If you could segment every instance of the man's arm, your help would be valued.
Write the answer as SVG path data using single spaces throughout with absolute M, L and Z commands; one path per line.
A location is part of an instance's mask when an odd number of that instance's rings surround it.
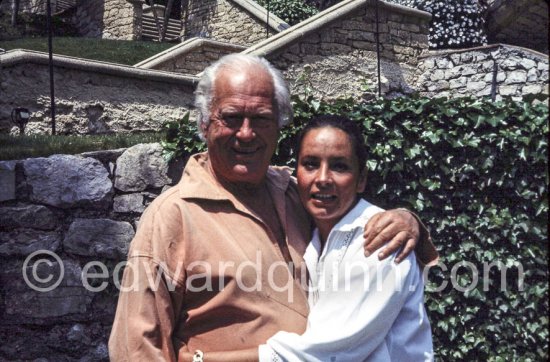
M 404 209 L 393 209 L 374 215 L 365 226 L 364 234 L 365 240 L 364 246 L 365 252 L 365 256 L 369 256 L 377 250 L 384 246 L 386 247 L 378 253 L 378 257 L 381 261 L 400 249 L 394 262 L 399 263 L 405 258 L 414 250 L 421 265 L 432 265 L 437 263 L 439 257 L 438 253 L 433 244 L 429 233 L 427 229 L 416 215 Z
M 169 291 L 161 270 L 147 257 L 134 257 L 129 260 L 124 272 L 116 313 L 109 341 L 109 353 L 111 361 L 132 361 L 136 360 L 161 361 L 176 361 L 175 353 L 171 338 L 174 325 L 174 315 Z M 157 281 L 152 286 L 150 281 Z
M 124 270 L 116 313 L 109 341 L 109 353 L 111 361 L 176 361 L 176 349 L 173 345 L 172 335 L 181 305 L 182 301 L 184 282 L 169 278 L 166 262 L 159 260 L 158 254 L 153 251 L 153 244 L 157 249 L 161 240 L 173 240 L 183 234 L 181 222 L 175 222 L 179 215 L 174 212 L 161 212 L 151 204 L 140 220 L 138 229 L 131 244 L 128 261 Z

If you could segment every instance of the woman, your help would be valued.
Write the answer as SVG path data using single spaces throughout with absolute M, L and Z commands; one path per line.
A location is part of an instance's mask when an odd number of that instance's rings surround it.
M 399 264 L 394 263 L 395 254 L 390 258 L 380 261 L 375 255 L 365 259 L 363 252 L 363 225 L 375 214 L 383 210 L 358 197 L 366 185 L 366 161 L 367 153 L 361 133 L 355 123 L 343 117 L 335 116 L 321 116 L 312 120 L 305 128 L 299 137 L 297 175 L 300 197 L 303 204 L 314 220 L 316 229 L 304 256 L 310 275 L 308 299 L 310 306 L 307 331 L 302 335 L 285 332 L 277 333 L 259 348 L 260 361 L 419 361 L 433 360 L 431 331 L 423 304 L 423 284 L 421 272 L 413 253 Z

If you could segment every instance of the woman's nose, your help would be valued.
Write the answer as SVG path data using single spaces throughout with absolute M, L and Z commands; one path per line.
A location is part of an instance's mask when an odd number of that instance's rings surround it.
M 331 184 L 332 180 L 328 166 L 324 165 L 321 165 L 317 174 L 316 181 L 317 185 L 321 187 L 325 187 Z

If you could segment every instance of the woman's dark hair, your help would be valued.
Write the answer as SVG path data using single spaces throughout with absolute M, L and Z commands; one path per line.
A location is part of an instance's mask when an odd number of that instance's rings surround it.
M 327 127 L 332 127 L 341 130 L 347 134 L 352 144 L 352 148 L 357 158 L 360 172 L 363 172 L 367 159 L 368 151 L 364 141 L 362 129 L 359 123 L 353 121 L 346 117 L 338 115 L 320 115 L 315 117 L 310 120 L 299 134 L 297 139 L 296 152 L 297 157 L 299 157 L 302 141 L 306 134 L 315 129 Z

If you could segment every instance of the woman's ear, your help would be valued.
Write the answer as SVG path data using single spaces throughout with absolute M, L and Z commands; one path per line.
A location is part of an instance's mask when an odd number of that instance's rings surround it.
M 360 171 L 359 178 L 359 180 L 358 180 L 356 192 L 358 193 L 362 193 L 365 189 L 367 181 L 367 172 L 368 170 L 366 166 Z

